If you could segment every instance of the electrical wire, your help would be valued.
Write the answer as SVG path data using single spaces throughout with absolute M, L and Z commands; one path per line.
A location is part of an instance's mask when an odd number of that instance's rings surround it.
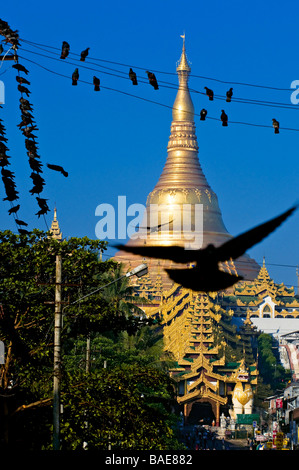
M 177 109 L 172 106 L 161 103 L 157 101 L 138 96 L 131 93 L 127 92 L 117 89 L 101 85 L 101 88 L 129 96 L 147 102 L 171 109 Z M 42 65 L 37 62 L 27 58 L 19 55 L 19 57 L 30 62 L 51 73 L 71 80 L 69 76 L 55 71 L 48 68 Z M 270 125 L 265 125 L 240 121 L 229 121 L 230 124 L 237 124 L 257 127 L 264 128 L 274 128 Z M 280 127 L 281 130 L 283 130 L 299 132 L 299 129 L 295 128 Z M 209 116 L 206 116 L 206 119 L 216 120 L 217 122 L 221 119 Z M 79 79 L 78 82 L 84 83 L 89 85 L 93 85 L 92 83 Z M 201 116 L 197 113 L 194 113 L 195 116 Z
M 292 104 L 261 100 L 256 100 L 245 98 L 238 98 L 234 97 L 233 102 L 243 104 L 249 104 L 276 108 L 289 109 L 297 111 L 299 110 L 299 107 Z M 101 70 L 85 65 L 81 62 L 79 67 L 94 71 L 124 79 L 129 80 L 128 73 L 106 67 L 103 68 L 116 72 L 117 74 Z M 36 52 L 26 49 L 22 48 L 23 52 L 27 52 L 60 62 L 62 62 L 60 58 L 54 57 Z M 161 87 L 173 89 L 178 90 L 178 85 L 160 80 L 159 81 L 159 86 Z M 206 97 L 206 93 L 189 87 L 189 92 L 200 94 Z M 215 94 L 214 97 L 217 100 L 227 101 L 225 96 Z M 62 63 L 77 66 L 79 65 L 68 60 L 64 60 Z M 85 63 L 98 66 L 102 68 L 104 67 L 96 64 L 95 64 L 88 59 Z M 138 76 L 138 81 L 142 83 L 147 83 L 147 81 L 139 77 Z
M 238 85 L 252 87 L 260 88 L 278 91 L 290 91 L 290 88 L 285 88 L 277 87 L 266 85 L 255 84 L 243 82 L 231 81 L 210 77 L 193 74 L 191 72 L 190 76 L 201 79 L 214 81 L 225 84 L 234 85 Z M 44 47 L 56 50 L 61 52 L 61 48 L 51 46 L 30 41 L 22 38 L 21 41 L 29 44 L 35 47 L 43 48 Z M 91 59 L 99 61 L 127 67 L 131 67 L 132 65 L 122 63 L 114 61 L 112 61 L 96 58 Z M 167 72 L 159 70 L 152 69 L 152 72 L 176 76 L 176 73 L 172 72 Z M 135 65 L 133 65 L 134 68 L 144 70 L 149 70 L 149 68 L 140 67 Z M 71 55 L 75 55 L 79 56 L 81 55 L 70 52 Z

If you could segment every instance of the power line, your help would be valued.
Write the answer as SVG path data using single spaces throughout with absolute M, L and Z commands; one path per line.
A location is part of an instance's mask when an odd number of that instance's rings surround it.
M 214 81 L 225 84 L 246 86 L 251 87 L 261 88 L 273 90 L 278 91 L 290 91 L 290 88 L 284 88 L 266 85 L 255 84 L 243 82 L 229 81 L 221 79 L 193 74 L 191 72 L 190 76 L 201 79 Z M 114 61 L 112 61 L 96 58 L 92 58 L 90 59 L 108 63 L 129 67 L 133 66 L 134 68 L 143 70 L 147 70 L 150 68 L 138 67 L 140 66 L 126 64 Z M 62 49 L 59 48 L 23 39 L 21 39 L 22 41 L 32 45 L 40 48 L 44 47 L 52 49 L 59 51 Z M 152 69 L 152 72 L 176 76 L 176 73 Z M 70 52 L 71 55 L 75 55 L 80 57 L 80 54 Z
M 177 109 L 172 106 L 161 103 L 157 101 L 146 98 L 139 96 L 133 94 L 125 91 L 109 87 L 101 85 L 101 88 L 108 90 L 126 95 L 140 100 L 154 104 L 171 109 Z M 68 79 L 70 81 L 70 77 L 67 75 L 59 73 L 44 66 L 23 56 L 19 56 L 19 57 L 32 63 L 36 65 L 49 72 Z M 274 128 L 270 125 L 265 125 L 240 121 L 229 121 L 230 124 L 237 124 L 250 126 L 263 128 L 267 128 L 271 129 Z M 299 129 L 294 128 L 290 128 L 280 127 L 281 130 L 295 131 L 299 133 Z M 214 120 L 219 122 L 221 118 L 210 117 L 212 116 L 206 116 L 206 119 Z M 92 83 L 79 79 L 78 81 L 89 85 L 93 85 Z M 195 116 L 201 116 L 197 113 L 194 113 Z
M 236 96 L 233 100 L 234 103 L 247 104 L 257 105 L 262 106 L 275 108 L 288 109 L 298 111 L 299 109 L 298 107 L 292 104 L 262 100 L 257 100 L 246 98 L 236 98 Z M 119 70 L 113 69 L 96 64 L 95 64 L 89 60 L 86 63 L 112 71 L 117 72 L 117 74 L 93 68 L 80 63 L 80 67 L 86 69 L 103 73 L 109 75 L 124 79 L 129 80 L 127 72 L 123 72 Z M 61 58 L 53 57 L 26 49 L 22 48 L 24 52 L 27 52 L 54 60 L 55 60 L 61 63 Z M 159 84 L 161 87 L 173 89 L 178 89 L 178 85 L 172 83 L 159 80 Z M 200 94 L 206 96 L 205 92 L 197 90 L 193 88 L 189 88 L 189 92 Z M 225 96 L 215 94 L 214 97 L 217 100 L 227 101 Z M 64 60 L 64 63 L 67 64 L 77 66 L 77 63 L 73 63 L 68 60 Z M 144 83 L 148 83 L 145 79 L 138 77 L 139 82 Z M 134 68 L 138 68 L 135 65 Z M 75 60 L 80 60 L 78 59 L 72 59 Z M 154 72 L 158 73 L 157 71 Z

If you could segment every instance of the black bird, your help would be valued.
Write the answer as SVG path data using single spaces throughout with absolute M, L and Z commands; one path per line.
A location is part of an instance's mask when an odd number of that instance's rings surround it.
M 17 219 L 14 221 L 19 225 L 23 226 L 27 226 L 29 225 L 25 222 L 21 220 Z
M 214 92 L 210 89 L 206 87 L 204 87 L 206 91 L 206 94 L 209 98 L 209 100 L 213 101 L 214 96 Z
M 33 111 L 33 110 L 32 106 L 28 100 L 22 97 L 21 97 L 19 101 L 20 101 L 21 105 L 20 103 L 20 107 L 23 111 L 23 109 Z
M 1 171 L 1 173 L 3 177 L 12 178 L 14 177 L 14 173 L 9 170 L 2 168 Z
M 222 126 L 228 126 L 228 117 L 225 112 L 223 109 L 220 117 L 222 122 Z
M 73 73 L 72 76 L 72 85 L 77 85 L 77 82 L 79 78 L 79 73 L 78 68 L 76 68 Z
M 205 119 L 207 114 L 207 110 L 203 108 L 200 112 L 200 120 L 204 121 Z
M 172 280 L 186 288 L 189 288 L 195 291 L 213 292 L 227 288 L 242 280 L 242 277 L 229 274 L 220 270 L 218 264 L 225 261 L 238 258 L 253 246 L 260 242 L 276 229 L 296 210 L 297 206 L 294 206 L 282 214 L 235 237 L 218 247 L 210 244 L 205 248 L 196 250 L 185 250 L 184 247 L 176 246 L 137 246 L 115 245 L 118 249 L 145 257 L 149 257 L 172 260 L 173 262 L 185 264 L 190 263 L 195 263 L 195 267 L 184 269 L 165 269 Z
M 279 134 L 279 122 L 275 119 L 273 117 L 272 122 L 272 124 L 274 128 L 274 132 L 275 134 Z
M 12 66 L 12 67 L 21 72 L 23 72 L 27 75 L 29 72 L 23 65 L 19 64 L 15 64 L 13 65 Z
M 29 164 L 31 169 L 36 172 L 42 172 L 42 166 L 41 162 L 40 162 L 34 157 L 33 156 L 29 156 Z
M 64 59 L 69 55 L 70 45 L 65 41 L 63 41 L 62 46 L 61 54 L 60 58 L 63 59 Z
M 154 73 L 147 71 L 146 72 L 148 76 L 149 82 L 152 85 L 156 91 L 157 90 L 159 89 L 157 81 Z
M 13 206 L 10 210 L 9 208 L 8 212 L 10 216 L 12 213 L 17 213 L 20 208 L 20 204 L 19 204 L 15 206 Z
M 85 61 L 85 59 L 88 55 L 90 47 L 89 49 L 89 47 L 87 48 L 83 51 L 81 52 L 81 56 L 80 61 Z
M 21 93 L 25 93 L 28 97 L 31 92 L 28 90 L 29 89 L 21 85 L 18 85 L 18 89 Z
M 171 221 L 155 226 L 140 227 L 140 229 L 142 229 L 146 230 L 150 232 L 155 232 L 159 231 L 162 226 L 169 225 L 173 222 L 173 218 Z
M 95 76 L 93 78 L 94 91 L 100 91 L 100 79 Z
M 48 200 L 43 198 L 37 197 L 36 198 L 36 199 L 40 208 L 40 211 L 39 211 L 35 214 L 39 216 L 38 217 L 45 214 L 50 211 L 50 210 L 46 201 Z
M 68 172 L 65 171 L 62 166 L 51 164 L 47 164 L 47 166 L 48 168 L 53 170 L 56 171 L 60 172 L 66 177 L 68 177 Z
M 24 77 L 16 76 L 16 81 L 21 84 L 25 84 L 30 85 L 30 82 L 26 79 Z
M 233 88 L 230 88 L 226 93 L 226 102 L 231 102 L 231 100 L 233 93 Z
M 27 230 L 23 229 L 18 229 L 19 234 L 22 235 L 29 235 L 29 232 Z
M 131 80 L 133 84 L 133 85 L 137 85 L 138 84 L 137 79 L 136 73 L 131 69 L 133 68 L 130 68 L 129 73 L 129 77 Z

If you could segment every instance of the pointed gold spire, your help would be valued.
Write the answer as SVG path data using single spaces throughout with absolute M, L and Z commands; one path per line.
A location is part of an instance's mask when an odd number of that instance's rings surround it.
M 56 239 L 57 240 L 61 240 L 62 238 L 62 232 L 61 232 L 57 218 L 57 210 L 55 206 L 54 211 L 54 218 L 51 225 L 51 230 L 50 228 L 52 238 Z
M 203 248 L 210 244 L 218 246 L 232 238 L 224 225 L 216 194 L 210 187 L 202 170 L 198 157 L 198 147 L 194 117 L 194 108 L 188 85 L 191 68 L 187 58 L 184 33 L 182 52 L 177 67 L 179 85 L 172 111 L 171 131 L 167 148 L 168 153 L 165 165 L 157 184 L 147 198 L 145 211 L 141 227 L 155 226 L 162 223 L 161 229 L 157 231 L 152 231 L 146 236 L 141 231 L 134 234 L 126 245 L 172 246 L 177 245 L 185 247 L 192 244 L 192 248 Z M 254 279 L 257 275 L 260 268 L 255 261 L 245 255 L 234 263 L 234 267 L 238 273 L 246 279 Z M 154 277 L 157 270 L 157 260 L 146 260 L 155 267 L 148 266 Z M 120 261 L 129 259 L 128 253 L 120 252 L 114 257 Z M 195 213 L 200 206 L 202 210 L 202 224 L 198 224 Z M 175 264 L 161 259 L 161 269 Z M 190 214 L 186 216 L 185 207 L 190 206 Z M 163 269 L 163 280 L 167 276 Z M 135 259 L 134 254 L 130 258 Z M 223 266 L 224 271 L 227 267 Z

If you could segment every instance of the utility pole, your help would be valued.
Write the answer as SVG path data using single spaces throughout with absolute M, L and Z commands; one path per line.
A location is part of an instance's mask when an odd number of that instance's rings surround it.
M 61 331 L 62 323 L 61 298 L 62 266 L 62 258 L 60 254 L 56 254 L 56 277 L 55 300 L 55 308 L 54 331 L 54 374 L 53 397 L 53 450 L 60 450 L 60 389 L 61 367 Z

